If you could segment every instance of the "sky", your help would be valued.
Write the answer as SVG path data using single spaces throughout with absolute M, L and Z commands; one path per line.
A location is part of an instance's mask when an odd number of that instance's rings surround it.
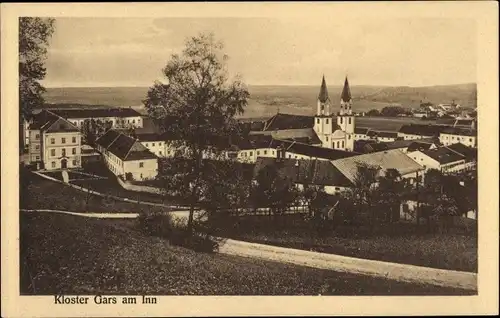
M 476 82 L 476 25 L 473 19 L 429 18 L 344 19 L 340 16 L 334 20 L 322 19 L 270 18 L 57 18 L 55 32 L 51 40 L 46 62 L 47 74 L 43 84 L 48 87 L 123 86 L 150 86 L 154 81 L 162 78 L 161 70 L 168 62 L 172 54 L 181 52 L 187 37 L 196 35 L 202 32 L 213 32 L 216 38 L 225 43 L 224 52 L 229 56 L 228 67 L 231 76 L 240 75 L 248 85 L 320 85 L 323 73 L 329 85 L 342 85 L 346 74 L 353 85 L 426 86 Z

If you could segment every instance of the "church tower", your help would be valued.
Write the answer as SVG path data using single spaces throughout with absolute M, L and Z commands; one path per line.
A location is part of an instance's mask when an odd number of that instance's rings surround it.
M 329 98 L 325 79 L 323 75 L 320 91 L 318 96 L 317 105 L 317 110 L 316 115 L 314 119 L 314 129 L 320 139 L 321 139 L 323 147 L 327 147 L 331 148 L 331 140 L 330 136 L 333 132 L 332 130 L 335 126 L 333 122 L 334 121 L 332 112 L 331 107 L 331 103 Z
M 349 84 L 346 76 L 341 96 L 340 103 L 340 111 L 337 118 L 337 124 L 346 135 L 345 140 L 345 150 L 349 151 L 353 151 L 354 147 L 354 138 L 355 118 L 352 113 L 352 99 Z

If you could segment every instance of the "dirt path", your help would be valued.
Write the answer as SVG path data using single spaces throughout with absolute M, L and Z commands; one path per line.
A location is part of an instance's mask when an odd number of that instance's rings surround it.
M 398 281 L 416 283 L 471 290 L 477 291 L 477 274 L 473 273 L 439 269 L 410 265 L 363 259 L 323 253 L 287 248 L 227 239 L 218 250 L 223 254 L 242 256 L 293 264 L 317 268 L 385 278 Z M 83 213 L 54 210 L 20 210 L 28 212 L 44 212 L 61 213 L 96 218 L 136 218 L 139 213 Z M 176 218 L 187 218 L 187 211 L 173 211 L 172 213 Z

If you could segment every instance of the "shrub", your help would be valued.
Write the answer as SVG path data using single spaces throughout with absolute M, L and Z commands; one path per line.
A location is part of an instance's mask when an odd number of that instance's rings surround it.
M 144 212 L 140 213 L 137 219 L 138 228 L 144 233 L 148 235 L 155 236 L 164 237 L 169 238 L 174 230 L 174 223 L 172 219 L 172 216 L 168 213 L 155 212 L 151 213 Z

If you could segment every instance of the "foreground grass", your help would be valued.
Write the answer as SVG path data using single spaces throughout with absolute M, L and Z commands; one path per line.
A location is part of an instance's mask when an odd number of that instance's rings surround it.
M 103 220 L 80 218 L 75 216 L 24 212 L 20 214 L 21 234 L 21 293 L 42 295 L 61 294 L 101 294 L 226 295 L 385 295 L 473 294 L 467 291 L 415 284 L 401 283 L 384 279 L 329 271 L 225 255 L 196 253 L 180 247 L 171 246 L 163 239 L 145 236 L 131 227 L 130 221 Z
M 30 172 L 27 176 L 29 182 L 20 192 L 20 207 L 23 209 L 47 209 L 64 210 L 76 212 L 125 212 L 154 211 L 160 212 L 169 210 L 168 208 L 142 205 L 135 203 L 122 201 L 90 194 L 81 191 L 57 182 L 45 179 Z
M 477 238 L 473 236 L 450 233 L 439 234 L 431 233 L 420 233 L 414 229 L 413 225 L 403 224 L 394 224 L 393 227 L 400 227 L 396 234 L 387 234 L 379 233 L 358 235 L 363 230 L 355 228 L 334 230 L 323 237 L 318 236 L 313 230 L 303 227 L 278 230 L 272 228 L 268 229 L 264 225 L 256 226 L 250 231 L 241 231 L 230 236 L 234 238 L 252 242 L 335 254 L 360 258 L 416 265 L 443 269 L 473 272 L 477 272 Z M 266 218 L 260 217 L 263 222 L 270 222 Z

